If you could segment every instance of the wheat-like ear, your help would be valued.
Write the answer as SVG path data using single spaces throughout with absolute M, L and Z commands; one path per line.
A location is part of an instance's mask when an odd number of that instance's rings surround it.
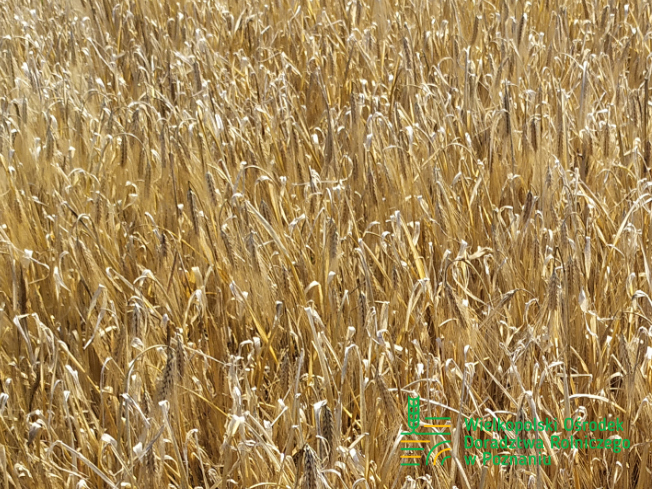
M 46 160 L 47 162 L 51 162 L 53 158 L 54 152 L 55 143 L 55 139 L 51 129 L 48 129 L 46 137 Z
M 197 60 L 193 60 L 193 73 L 195 85 L 195 89 L 197 93 L 198 92 L 202 89 L 202 80 L 200 68 L 198 63 Z
M 316 489 L 320 486 L 318 461 L 317 456 L 313 449 L 308 445 L 306 445 L 303 450 L 303 482 L 302 489 Z
M 471 37 L 469 43 L 472 47 L 474 45 L 478 37 L 479 31 L 479 25 L 482 18 L 482 16 L 478 15 L 476 17 L 475 15 L 472 31 Z
M 183 341 L 182 335 L 179 333 L 177 333 L 176 338 L 176 350 L 174 354 L 176 361 L 175 372 L 177 377 L 177 381 L 180 383 L 184 382 L 186 371 L 186 353 Z
M 331 467 L 336 458 L 337 450 L 335 429 L 333 415 L 328 405 L 324 405 L 321 409 L 321 416 L 320 425 L 322 432 L 322 436 L 326 444 L 326 449 L 328 465 Z
M 206 182 L 209 196 L 214 207 L 218 207 L 219 197 L 214 177 L 211 172 L 206 172 L 205 175 Z
M 273 223 L 274 221 L 273 214 L 266 200 L 262 199 L 261 198 L 260 205 L 260 212 L 265 219 L 268 223 Z
M 559 288 L 560 284 L 559 277 L 555 269 L 553 269 L 553 272 L 550 278 L 549 282 L 547 298 L 548 304 L 548 309 L 552 312 L 556 311 L 558 306 L 559 296 Z
M 155 446 L 156 445 L 152 444 L 147 451 L 145 457 L 145 464 L 147 476 L 151 484 L 155 485 L 160 479 L 160 471 L 159 469 L 160 465 L 157 459 L 155 450 Z
M 392 427 L 397 419 L 398 410 L 395 398 L 393 396 L 390 392 L 380 373 L 377 373 L 375 379 L 383 406 L 384 408 L 386 417 L 389 421 L 389 425 Z
M 123 169 L 125 167 L 128 159 L 128 143 L 127 136 L 126 134 L 122 136 L 120 146 L 120 165 Z
M 224 229 L 220 229 L 220 236 L 223 244 L 225 248 L 227 257 L 229 261 L 232 265 L 236 263 L 235 256 L 233 249 L 233 246 L 231 240 L 227 234 Z
M 168 347 L 167 354 L 167 359 L 158 386 L 156 400 L 159 402 L 169 399 L 174 386 L 175 368 L 175 351 Z
M 287 351 L 283 355 L 279 370 L 279 382 L 280 388 L 279 397 L 284 397 L 287 393 L 290 387 L 291 377 L 292 372 L 291 371 L 292 367 L 291 365 L 290 356 Z
M 328 243 L 327 247 L 329 255 L 329 260 L 331 263 L 335 262 L 338 252 L 339 237 L 336 226 L 332 218 L 329 224 L 328 239 Z
M 452 311 L 460 326 L 464 329 L 468 329 L 468 322 L 457 297 L 448 283 L 445 283 L 444 286 L 446 296 L 449 305 Z
M 190 211 L 190 215 L 193 226 L 194 233 L 197 235 L 199 234 L 200 225 L 199 210 L 198 205 L 195 194 L 192 189 L 189 189 L 187 193 L 187 198 Z

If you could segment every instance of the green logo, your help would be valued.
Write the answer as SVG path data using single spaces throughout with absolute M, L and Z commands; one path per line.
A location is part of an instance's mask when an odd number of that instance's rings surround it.
M 445 438 L 437 443 L 438 439 L 418 439 L 406 438 L 401 440 L 401 443 L 409 445 L 401 447 L 402 455 L 401 454 L 402 466 L 420 466 L 419 461 L 422 457 L 429 443 L 437 442 L 429 450 L 425 458 L 426 462 L 434 455 L 432 459 L 432 464 L 439 463 L 442 465 L 447 459 L 452 458 L 444 453 L 451 451 L 450 445 L 451 439 L 444 439 L 451 436 L 450 430 L 451 426 L 450 421 L 450 417 L 425 417 L 424 419 L 428 421 L 434 421 L 434 424 L 421 424 L 420 401 L 420 396 L 415 397 L 408 397 L 407 412 L 407 420 L 410 431 L 400 433 L 404 437 L 418 437 L 429 436 Z M 448 429 L 449 431 L 431 432 L 418 432 L 423 428 Z

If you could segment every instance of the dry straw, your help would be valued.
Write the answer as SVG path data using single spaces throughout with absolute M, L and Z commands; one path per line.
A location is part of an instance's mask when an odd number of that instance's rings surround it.
M 494 2 L 356 0 L 349 2 L 288 1 L 36 2 L 0 1 L 0 363 L 0 484 L 1 488 L 166 487 L 398 488 L 649 487 L 652 371 L 650 367 L 652 193 L 650 189 L 649 67 L 650 7 L 643 2 Z M 463 447 L 461 414 L 476 417 L 499 413 L 507 420 L 580 415 L 590 421 L 619 416 L 634 447 L 626 452 L 578 451 L 570 456 L 552 448 L 547 434 L 541 435 L 553 465 L 535 468 L 465 465 L 463 456 L 481 453 Z M 407 397 L 420 396 L 424 415 L 454 418 L 454 457 L 444 465 L 400 466 Z

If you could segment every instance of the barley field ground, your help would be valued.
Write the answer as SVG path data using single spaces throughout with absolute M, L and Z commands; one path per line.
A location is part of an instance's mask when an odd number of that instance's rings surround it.
M 649 108 L 652 5 L 643 1 L 278 0 L 260 1 L 52 0 L 3 0 L 0 9 L 0 488 L 412 489 L 423 488 L 652 488 L 651 440 L 652 200 Z M 552 431 L 519 436 L 542 441 L 550 465 L 467 464 L 466 458 L 484 451 L 465 446 L 466 420 L 495 417 L 512 422 L 536 419 L 621 420 L 621 433 L 575 432 L 575 437 L 630 441 L 623 451 L 554 447 Z M 440 463 L 424 451 L 402 466 L 403 443 L 410 423 L 408 400 L 418 396 L 421 428 L 426 417 L 451 417 L 450 458 Z M 529 456 L 533 448 L 509 452 Z

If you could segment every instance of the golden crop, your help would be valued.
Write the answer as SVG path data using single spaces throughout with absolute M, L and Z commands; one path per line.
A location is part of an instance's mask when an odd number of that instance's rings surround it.
M 214 1 L 5 0 L 0 11 L 0 488 L 367 488 L 650 488 L 650 444 L 652 440 L 650 326 L 652 315 L 650 141 L 648 120 L 652 6 L 645 2 L 595 1 L 324 0 Z M 497 415 L 512 422 L 537 419 L 620 420 L 632 448 L 622 451 L 555 450 L 546 432 L 541 434 L 551 466 L 465 466 L 464 455 L 482 452 L 464 448 L 462 419 Z M 450 416 L 454 420 L 451 459 L 442 466 L 422 456 L 418 467 L 400 466 L 400 433 L 407 429 L 407 400 L 419 394 L 422 416 Z

